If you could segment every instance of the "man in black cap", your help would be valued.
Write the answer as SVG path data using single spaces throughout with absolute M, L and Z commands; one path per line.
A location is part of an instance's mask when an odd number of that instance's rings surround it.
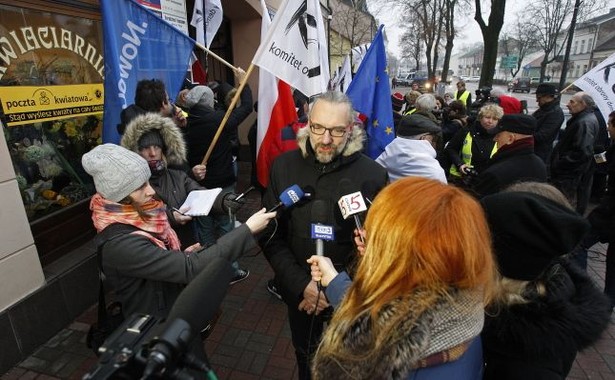
M 417 176 L 434 179 L 446 184 L 446 174 L 436 158 L 437 154 L 435 149 L 438 142 L 442 137 L 442 130 L 435 122 L 425 115 L 416 113 L 404 116 L 396 129 L 397 136 L 377 158 L 376 162 L 386 169 L 391 181 L 410 176 Z
M 494 140 L 499 148 L 491 158 L 487 167 L 478 177 L 473 190 L 481 197 L 486 195 L 495 193 L 516 182 L 534 181 L 539 182 L 547 182 L 547 172 L 545 164 L 534 152 L 534 139 L 533 135 L 536 128 L 536 121 L 532 116 L 521 114 L 503 115 L 497 126 L 489 131 L 494 135 Z
M 537 120 L 535 134 L 534 132 L 535 152 L 547 165 L 553 148 L 553 144 L 564 121 L 564 114 L 560 106 L 559 93 L 555 86 L 547 83 L 542 83 L 538 85 L 535 94 L 539 109 L 534 112 L 532 116 Z

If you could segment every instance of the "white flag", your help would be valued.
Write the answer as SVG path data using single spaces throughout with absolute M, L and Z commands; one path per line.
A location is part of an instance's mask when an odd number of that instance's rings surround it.
M 193 11 L 192 19 L 191 20 L 190 25 L 196 28 L 196 40 L 200 45 L 205 45 L 204 36 L 205 38 L 205 27 L 203 13 L 203 0 L 195 0 Z
M 344 62 L 340 71 L 339 81 L 339 85 L 337 90 L 345 93 L 349 85 L 352 80 L 352 74 L 350 60 L 350 56 L 346 55 Z
M 197 42 L 209 48 L 222 22 L 223 16 L 223 10 L 220 0 L 195 0 L 192 19 L 190 24 L 196 28 L 196 37 Z
M 326 91 L 329 79 L 328 51 L 326 37 L 319 0 L 286 0 L 277 12 L 266 37 L 261 43 L 252 62 L 268 71 L 310 97 Z
M 358 69 L 362 61 L 370 46 L 370 43 L 366 43 L 355 47 L 351 49 L 352 57 L 352 66 Z
M 615 110 L 615 53 L 604 60 L 598 65 L 578 79 L 573 84 L 581 89 L 592 97 L 600 111 L 605 121 L 608 121 L 608 115 Z

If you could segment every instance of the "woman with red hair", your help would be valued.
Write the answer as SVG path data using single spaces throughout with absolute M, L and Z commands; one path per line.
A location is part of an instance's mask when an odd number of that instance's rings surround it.
M 473 198 L 458 188 L 442 184 L 437 181 L 415 177 L 409 177 L 397 181 L 382 190 L 372 204 L 365 223 L 366 245 L 352 282 L 345 272 L 337 273 L 327 257 L 312 256 L 308 261 L 312 266 L 312 278 L 325 287 L 325 295 L 336 310 L 313 360 L 313 377 L 323 379 L 357 378 L 386 379 L 480 379 L 482 375 L 482 348 L 479 336 L 484 323 L 484 306 L 490 296 L 496 272 L 491 250 L 489 230 L 481 207 Z

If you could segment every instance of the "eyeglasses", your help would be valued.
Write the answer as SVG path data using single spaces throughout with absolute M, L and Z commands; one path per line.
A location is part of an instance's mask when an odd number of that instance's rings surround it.
M 324 135 L 326 131 L 330 131 L 329 132 L 332 137 L 342 137 L 345 135 L 346 131 L 346 127 L 338 127 L 328 128 L 318 124 L 315 124 L 310 121 L 310 128 L 313 133 L 317 135 Z

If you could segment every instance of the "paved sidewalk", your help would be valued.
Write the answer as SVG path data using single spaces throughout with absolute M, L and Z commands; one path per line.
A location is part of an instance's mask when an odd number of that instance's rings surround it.
M 240 259 L 241 266 L 251 271 L 247 279 L 231 287 L 222 305 L 222 314 L 205 347 L 214 370 L 220 379 L 297 379 L 297 373 L 285 305 L 267 292 L 266 283 L 272 276 L 272 272 L 262 254 Z M 41 347 L 30 357 L 2 376 L 2 380 L 15 379 L 80 379 L 96 362 L 96 358 L 85 346 L 85 335 L 89 326 L 96 318 L 95 305 Z M 615 323 L 612 322 L 600 341 L 578 356 L 568 379 L 615 379 Z M 590 254 L 589 272 L 601 288 L 604 280 L 604 246 L 596 245 Z M 260 200 L 256 191 L 248 195 L 248 202 L 238 220 L 245 220 L 249 214 L 260 207 Z M 248 187 L 240 185 L 239 190 Z

